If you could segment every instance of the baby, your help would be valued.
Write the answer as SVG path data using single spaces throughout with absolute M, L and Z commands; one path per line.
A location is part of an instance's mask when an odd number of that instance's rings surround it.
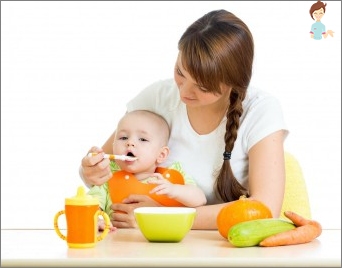
M 116 198 L 110 194 L 116 191 L 117 194 L 124 190 L 114 186 L 120 178 L 115 178 L 117 172 L 123 172 L 125 179 L 137 180 L 141 183 L 156 185 L 148 193 L 148 195 L 158 201 L 157 197 L 163 195 L 181 205 L 191 207 L 195 207 L 203 205 L 207 202 L 205 194 L 196 184 L 193 179 L 186 175 L 179 162 L 174 163 L 170 166 L 163 169 L 165 172 L 164 176 L 160 173 L 161 165 L 168 157 L 170 150 L 168 146 L 170 131 L 169 127 L 164 118 L 157 114 L 150 111 L 142 110 L 137 110 L 125 114 L 118 123 L 113 143 L 113 153 L 117 155 L 124 155 L 133 157 L 134 161 L 115 160 L 110 164 L 113 176 L 109 181 L 100 186 L 93 186 L 88 193 L 99 199 L 101 209 L 105 211 L 110 217 L 113 212 L 111 208 L 112 200 Z M 174 171 L 184 180 L 184 183 L 172 183 L 172 180 L 166 174 L 175 174 L 171 172 L 167 172 L 167 170 Z M 98 227 L 103 229 L 103 222 Z M 132 191 L 131 194 L 139 194 Z

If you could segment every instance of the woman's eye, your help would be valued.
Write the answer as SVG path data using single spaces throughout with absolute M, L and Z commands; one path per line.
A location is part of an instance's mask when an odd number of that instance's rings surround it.
M 184 77 L 179 68 L 176 68 L 176 70 L 177 74 L 183 77 Z
M 198 86 L 198 89 L 205 93 L 208 93 L 209 92 L 206 88 L 202 86 Z

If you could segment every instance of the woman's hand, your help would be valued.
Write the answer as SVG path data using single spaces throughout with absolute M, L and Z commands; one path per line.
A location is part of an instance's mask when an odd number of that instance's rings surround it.
M 107 181 L 112 177 L 112 173 L 110 169 L 110 160 L 104 158 L 102 149 L 97 147 L 92 147 L 87 153 L 99 153 L 93 156 L 88 156 L 88 154 L 82 159 L 81 164 L 80 171 L 80 175 L 83 180 L 88 186 L 97 185 L 97 186 L 101 185 Z
M 150 207 L 161 206 L 161 205 L 148 196 L 144 195 L 135 195 L 133 194 L 128 197 L 121 203 L 111 204 L 111 208 L 114 212 L 111 216 L 111 220 L 114 227 L 121 228 L 136 228 L 137 226 L 133 211 L 135 208 L 142 207 Z

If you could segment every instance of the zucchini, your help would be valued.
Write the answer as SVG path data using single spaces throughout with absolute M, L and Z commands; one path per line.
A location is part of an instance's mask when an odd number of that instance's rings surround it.
M 296 228 L 292 222 L 286 220 L 274 218 L 268 218 L 266 219 L 260 219 L 252 220 L 241 222 L 236 224 L 231 227 L 228 233 L 228 241 L 233 245 L 237 247 L 249 247 L 258 245 L 261 241 L 270 236 Z

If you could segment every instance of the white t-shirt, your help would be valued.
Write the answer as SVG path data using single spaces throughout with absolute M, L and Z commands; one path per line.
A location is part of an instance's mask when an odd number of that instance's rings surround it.
M 173 79 L 157 81 L 143 90 L 127 104 L 127 111 L 141 109 L 150 110 L 162 115 L 169 123 L 171 130 L 171 134 L 169 144 L 170 150 L 170 154 L 166 162 L 162 163 L 166 166 L 170 165 L 174 162 L 179 161 L 182 165 L 185 172 L 195 180 L 199 187 L 204 191 L 207 198 L 207 204 L 221 203 L 216 199 L 213 188 L 215 180 L 215 175 L 221 167 L 223 162 L 223 153 L 225 149 L 224 138 L 227 117 L 224 117 L 218 128 L 206 135 L 200 135 L 195 132 L 191 126 L 188 118 L 185 104 L 180 100 L 179 91 L 177 86 Z M 276 98 L 265 92 L 249 87 L 243 105 L 244 110 L 242 115 L 237 138 L 235 142 L 230 161 L 233 173 L 239 182 L 248 190 L 248 152 L 251 147 L 259 141 L 270 134 L 282 129 L 288 133 L 280 104 Z

